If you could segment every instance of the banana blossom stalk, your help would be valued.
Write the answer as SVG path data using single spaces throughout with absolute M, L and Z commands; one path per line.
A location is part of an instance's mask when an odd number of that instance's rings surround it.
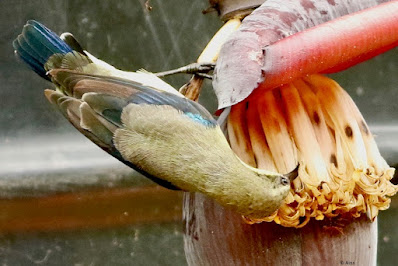
M 213 84 L 219 103 L 219 108 L 224 110 L 219 119 L 232 148 L 244 162 L 252 166 L 265 169 L 284 169 L 299 162 L 299 178 L 293 181 L 289 194 L 280 208 L 271 215 L 260 219 L 245 219 L 198 194 L 185 193 L 184 208 L 185 230 L 185 251 L 188 265 L 302 265 L 323 264 L 376 265 L 377 253 L 377 222 L 370 223 L 365 213 L 373 220 L 379 211 L 388 208 L 391 196 L 397 192 L 397 187 L 390 182 L 394 169 L 390 168 L 380 155 L 368 126 L 350 97 L 336 82 L 322 75 L 339 71 L 368 59 L 397 45 L 398 19 L 398 1 L 368 0 L 364 1 L 330 0 L 268 0 L 244 19 L 241 26 L 224 44 L 218 57 L 213 79 Z M 235 12 L 227 7 L 238 3 L 240 8 L 251 7 L 255 0 L 210 0 L 214 7 L 220 7 L 219 13 L 223 19 L 229 19 Z M 261 221 L 275 221 L 267 223 Z
M 259 219 L 246 219 L 247 223 L 272 222 L 288 227 L 303 227 L 313 218 L 320 221 L 327 217 L 345 216 L 358 217 L 365 213 L 373 221 L 380 211 L 389 208 L 390 198 L 397 192 L 398 188 L 390 182 L 394 171 L 381 156 L 373 137 L 362 115 L 349 95 L 335 81 L 317 73 L 331 73 L 348 68 L 396 46 L 398 42 L 396 33 L 398 29 L 398 1 L 369 1 L 361 7 L 351 4 L 351 9 L 358 11 L 351 14 L 335 5 L 335 13 L 325 14 L 321 1 L 308 6 L 297 7 L 299 1 L 292 0 L 284 1 L 284 6 L 276 0 L 269 0 L 244 20 L 241 27 L 223 46 L 216 66 L 213 84 L 219 101 L 219 108 L 228 108 L 223 112 L 229 112 L 228 118 L 224 122 L 225 130 L 232 148 L 241 159 L 251 166 L 272 171 L 285 172 L 300 163 L 299 176 L 292 184 L 290 192 L 283 205 L 270 216 Z

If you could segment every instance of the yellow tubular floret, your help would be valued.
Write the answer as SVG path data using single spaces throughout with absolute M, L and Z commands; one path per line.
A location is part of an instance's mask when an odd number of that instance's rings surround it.
M 284 173 L 294 168 L 295 164 L 300 163 L 299 176 L 292 184 L 290 192 L 283 205 L 273 215 L 256 220 L 246 220 L 250 223 L 273 221 L 284 226 L 293 227 L 302 227 L 312 218 L 320 220 L 345 214 L 358 217 L 364 212 L 373 220 L 380 210 L 389 208 L 390 197 L 397 192 L 398 188 L 390 182 L 395 170 L 390 167 L 381 156 L 369 128 L 352 99 L 335 81 L 320 75 L 312 75 L 271 91 L 255 91 L 247 100 L 232 107 L 228 124 L 230 143 L 233 149 L 245 162 L 260 168 Z

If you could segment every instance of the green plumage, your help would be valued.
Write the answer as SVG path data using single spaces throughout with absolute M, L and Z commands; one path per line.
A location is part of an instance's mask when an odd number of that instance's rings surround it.
M 281 182 L 282 175 L 274 173 L 262 173 L 247 166 L 236 157 L 218 126 L 209 128 L 185 116 L 179 111 L 170 106 L 155 106 L 130 104 L 124 110 L 122 116 L 124 127 L 115 131 L 115 145 L 125 159 L 132 162 L 140 168 L 147 169 L 150 174 L 169 181 L 173 184 L 187 191 L 196 191 L 206 194 L 225 206 L 230 206 L 238 212 L 248 217 L 259 218 L 270 214 L 278 208 L 290 189 L 288 185 L 283 186 Z
M 261 218 L 274 212 L 281 204 L 290 189 L 288 178 L 297 176 L 297 170 L 288 176 L 255 169 L 243 163 L 232 151 L 219 126 L 212 116 L 203 106 L 184 97 L 167 84 L 152 74 L 144 71 L 136 72 L 123 72 L 92 56 L 81 48 L 74 38 L 69 35 L 65 38 L 75 50 L 69 52 L 69 46 L 42 25 L 33 23 L 40 26 L 41 31 L 34 31 L 35 27 L 29 26 L 29 35 L 23 34 L 21 38 L 35 44 L 34 50 L 24 57 L 22 46 L 16 46 L 22 58 L 37 72 L 43 77 L 48 78 L 57 86 L 56 90 L 46 90 L 45 95 L 79 131 L 111 155 L 165 187 L 203 193 L 214 199 L 222 205 L 229 207 L 249 218 Z M 47 55 L 39 56 L 41 48 L 39 44 L 47 41 L 57 43 L 51 56 L 48 49 L 43 49 Z M 42 58 L 48 58 L 47 62 L 41 62 Z M 36 34 L 39 38 L 31 40 Z

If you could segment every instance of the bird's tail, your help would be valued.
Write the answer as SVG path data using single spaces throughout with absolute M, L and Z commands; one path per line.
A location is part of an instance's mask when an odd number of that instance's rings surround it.
M 20 58 L 33 70 L 42 77 L 49 80 L 47 73 L 46 64 L 53 55 L 64 55 L 73 52 L 73 49 L 55 33 L 37 21 L 29 20 L 23 28 L 22 33 L 14 40 L 13 45 L 16 55 Z
M 48 74 L 49 70 L 57 69 L 74 70 L 72 71 L 88 74 L 116 77 L 133 81 L 156 89 L 161 91 L 165 91 L 179 95 L 179 93 L 171 86 L 153 74 L 143 70 L 135 72 L 120 71 L 111 65 L 95 57 L 83 49 L 71 33 L 63 33 L 60 37 L 55 33 L 42 24 L 33 20 L 29 20 L 23 29 L 22 33 L 14 40 L 13 45 L 16 55 L 40 76 L 48 80 L 51 78 Z

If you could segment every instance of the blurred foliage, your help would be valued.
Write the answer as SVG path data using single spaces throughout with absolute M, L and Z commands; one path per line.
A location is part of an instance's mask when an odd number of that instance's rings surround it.
M 88 51 L 97 57 L 121 69 L 134 71 L 143 68 L 149 71 L 158 72 L 175 68 L 194 62 L 207 43 L 218 29 L 221 24 L 215 13 L 204 15 L 200 12 L 207 7 L 206 1 L 153 0 L 149 2 L 153 9 L 149 12 L 145 6 L 145 0 L 123 0 L 115 2 L 91 0 L 87 1 L 66 0 L 54 1 L 40 0 L 34 1 L 12 0 L 3 0 L 1 4 L 0 13 L 2 20 L 0 36 L 0 78 L 2 85 L 0 92 L 1 106 L 4 111 L 0 113 L 0 124 L 8 126 L 0 128 L 0 136 L 11 138 L 33 134 L 60 133 L 72 131 L 72 127 L 58 113 L 54 111 L 43 96 L 42 89 L 53 86 L 36 76 L 32 71 L 16 60 L 13 54 L 12 42 L 17 36 L 28 19 L 34 19 L 43 23 L 58 34 L 67 31 L 73 33 Z M 208 107 L 214 110 L 216 101 L 208 81 L 201 101 Z M 173 77 L 167 77 L 166 81 L 172 84 L 177 89 L 190 80 L 190 76 L 181 74 Z

